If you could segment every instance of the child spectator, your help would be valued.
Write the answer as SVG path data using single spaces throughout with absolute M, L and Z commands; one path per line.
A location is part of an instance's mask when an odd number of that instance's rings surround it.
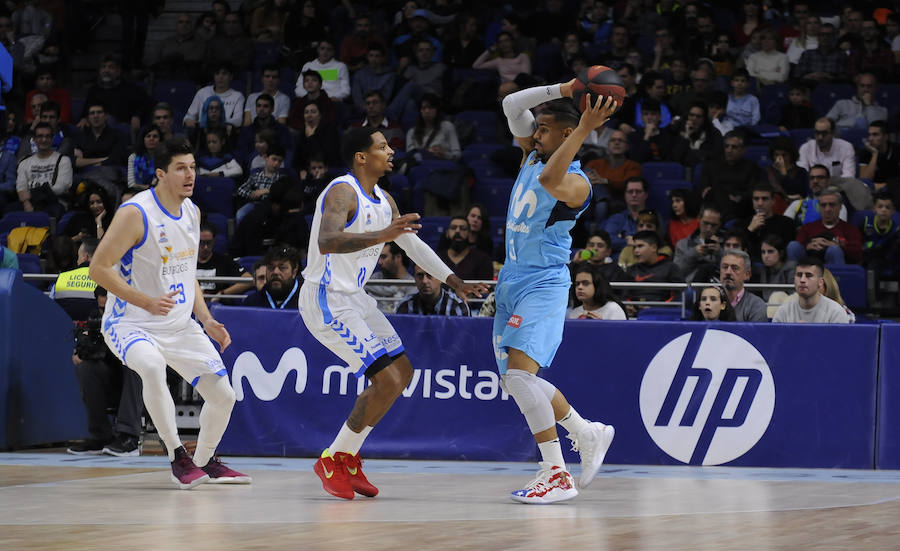
M 735 124 L 726 115 L 726 108 L 729 102 L 728 95 L 720 91 L 716 91 L 711 94 L 708 113 L 712 125 L 724 136 L 735 128 Z
M 638 214 L 637 223 L 637 228 L 638 232 L 648 231 L 656 233 L 660 241 L 658 248 L 658 255 L 671 259 L 673 255 L 672 247 L 666 244 L 662 235 L 662 229 L 659 217 L 653 210 L 643 210 Z M 626 270 L 638 261 L 634 253 L 634 243 L 633 239 L 627 239 L 627 241 L 631 241 L 621 252 L 618 260 L 620 267 Z
M 735 312 L 729 301 L 723 288 L 719 286 L 710 286 L 702 289 L 698 295 L 694 305 L 692 315 L 690 319 L 693 321 L 735 321 Z
M 127 181 L 128 187 L 137 187 L 145 189 L 151 186 L 155 180 L 154 151 L 162 139 L 162 130 L 156 126 L 149 126 L 142 131 L 134 153 L 130 154 L 127 161 Z
M 569 309 L 566 314 L 566 319 L 590 319 L 623 320 L 627 319 L 624 309 L 615 296 L 609 284 L 596 267 L 588 263 L 583 263 L 575 269 L 573 287 L 574 302 L 579 305 Z
M 321 192 L 323 191 L 329 182 L 327 165 L 320 154 L 316 153 L 309 157 L 306 170 L 300 170 L 301 184 L 303 187 L 303 215 L 314 215 L 316 201 Z
M 236 223 L 239 227 L 244 217 L 267 198 L 274 183 L 286 176 L 280 171 L 285 155 L 284 148 L 278 142 L 268 144 L 267 151 L 262 155 L 265 161 L 264 167 L 250 172 L 246 181 L 236 190 L 235 195 L 238 199 L 246 202 L 236 211 Z
M 589 263 L 597 268 L 606 281 L 621 281 L 624 277 L 624 273 L 612 257 L 612 251 L 611 238 L 608 232 L 601 229 L 596 231 L 588 237 L 585 248 L 576 252 L 573 256 L 572 261 L 569 265 L 573 270 L 582 264 Z
M 891 272 L 896 273 L 898 266 L 900 243 L 898 236 L 898 227 L 893 218 L 896 211 L 892 196 L 885 192 L 880 192 L 875 196 L 874 215 L 865 215 L 860 227 L 863 237 L 863 266 L 880 274 Z
M 633 252 L 636 262 L 626 270 L 626 281 L 659 283 L 674 282 L 684 282 L 681 274 L 676 265 L 667 257 L 658 253 L 662 243 L 658 234 L 652 231 L 640 231 L 633 236 Z M 630 301 L 671 301 L 673 297 L 672 291 L 661 289 L 641 289 L 628 289 L 628 297 Z
M 221 129 L 214 129 L 206 132 L 205 139 L 205 148 L 198 151 L 196 160 L 197 164 L 197 174 L 221 177 L 239 178 L 244 171 L 232 155 L 225 150 L 226 142 L 225 132 Z
M 264 156 L 267 151 L 270 144 L 277 141 L 277 135 L 274 129 L 267 128 L 256 131 L 254 138 L 254 150 L 251 154 L 248 164 L 248 173 L 254 170 L 265 167 L 265 161 Z
M 782 131 L 800 128 L 812 128 L 816 119 L 815 113 L 810 102 L 810 93 L 809 88 L 801 79 L 796 79 L 789 82 L 788 95 L 788 101 L 790 102 L 783 107 L 780 119 L 778 125 Z
M 735 126 L 753 126 L 759 123 L 760 117 L 759 100 L 752 94 L 748 93 L 749 83 L 749 74 L 746 69 L 737 69 L 732 76 L 731 81 L 732 92 L 729 96 L 726 111 L 727 117 L 732 121 Z

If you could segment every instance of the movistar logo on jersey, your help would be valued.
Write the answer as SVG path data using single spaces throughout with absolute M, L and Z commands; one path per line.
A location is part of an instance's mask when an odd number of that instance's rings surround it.
M 768 428 L 775 407 L 775 384 L 767 362 L 753 345 L 739 336 L 720 330 L 700 330 L 679 336 L 663 346 L 651 361 L 643 377 L 640 392 L 640 409 L 643 422 L 652 439 L 665 453 L 682 462 L 694 465 L 717 465 L 737 459 L 752 449 Z
M 483 400 L 508 399 L 508 395 L 500 387 L 498 374 L 492 370 L 473 371 L 465 363 L 457 369 L 416 369 L 410 383 L 403 392 L 404 397 L 418 396 L 423 398 L 444 400 L 454 398 Z M 255 353 L 248 351 L 241 353 L 235 361 L 231 381 L 238 401 L 243 401 L 246 397 L 243 384 L 246 379 L 249 389 L 258 400 L 269 401 L 277 399 L 281 394 L 288 374 L 293 371 L 297 373 L 293 391 L 298 395 L 308 391 L 308 367 L 306 355 L 299 348 L 291 347 L 283 353 L 274 371 L 268 372 Z M 357 378 L 348 366 L 331 365 L 324 368 L 321 389 L 323 395 L 335 394 L 344 395 L 354 392 L 358 395 L 362 393 L 368 383 L 366 378 Z

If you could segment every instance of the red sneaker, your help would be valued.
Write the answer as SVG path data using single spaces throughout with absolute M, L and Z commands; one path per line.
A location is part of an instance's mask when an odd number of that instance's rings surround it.
M 217 484 L 251 484 L 251 477 L 242 473 L 236 471 L 228 467 L 221 462 L 218 457 L 214 457 L 201 469 L 209 475 L 209 479 L 208 483 Z
M 332 456 L 329 450 L 325 449 L 314 465 L 314 472 L 318 475 L 322 482 L 323 488 L 329 493 L 340 498 L 350 500 L 354 498 L 354 492 L 346 469 L 341 457 L 348 454 L 337 453 L 337 457 Z
M 205 482 L 209 480 L 209 476 L 206 472 L 195 465 L 190 455 L 189 456 L 182 446 L 175 451 L 175 460 L 171 462 L 172 471 L 171 480 L 181 489 L 190 489 L 197 485 Z
M 374 497 L 378 494 L 379 490 L 368 481 L 361 468 L 362 461 L 358 454 L 352 455 L 343 452 L 339 452 L 335 455 L 339 456 L 346 469 L 349 481 L 352 488 L 355 492 L 367 497 Z

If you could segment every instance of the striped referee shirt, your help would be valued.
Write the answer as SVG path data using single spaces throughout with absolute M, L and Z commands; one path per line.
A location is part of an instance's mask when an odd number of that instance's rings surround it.
M 435 315 L 458 316 L 470 316 L 470 311 L 466 303 L 456 295 L 453 291 L 442 288 L 440 297 L 433 306 L 424 305 L 419 293 L 415 293 L 400 303 L 397 308 L 396 313 L 403 314 Z

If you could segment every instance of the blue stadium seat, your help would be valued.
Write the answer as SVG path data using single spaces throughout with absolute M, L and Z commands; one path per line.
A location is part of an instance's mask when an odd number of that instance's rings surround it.
M 38 211 L 30 212 L 19 211 L 8 213 L 0 219 L 0 233 L 7 233 L 14 228 L 23 226 L 42 227 L 50 227 L 50 217 L 47 213 Z
M 40 262 L 40 258 L 38 255 L 30 254 L 17 254 L 19 269 L 23 274 L 42 274 L 43 270 Z M 41 289 L 48 288 L 46 282 L 40 281 L 29 280 L 28 283 Z
M 461 165 L 455 161 L 443 160 L 426 160 L 409 170 L 407 176 L 413 191 L 412 206 L 413 211 L 422 213 L 424 210 L 424 191 L 420 183 L 430 176 L 433 171 L 440 170 L 450 170 L 458 168 Z
M 207 212 L 205 215 L 207 221 L 216 227 L 216 235 L 214 247 L 214 253 L 227 253 L 229 240 L 230 236 L 228 234 L 228 219 L 224 214 L 215 212 Z
M 466 147 L 462 152 L 462 161 L 470 167 L 472 162 L 477 161 L 490 161 L 492 155 L 505 147 L 495 143 L 473 143 Z
M 436 250 L 441 237 L 444 233 L 450 221 L 450 217 L 424 217 L 419 221 L 422 227 L 419 231 L 418 236 L 432 248 Z
M 656 180 L 683 180 L 685 177 L 685 168 L 683 164 L 672 162 L 647 162 L 642 164 L 641 169 L 642 176 L 646 178 L 651 187 Z
M 238 264 L 242 266 L 247 272 L 252 274 L 252 270 L 253 266 L 256 262 L 262 258 L 262 256 L 244 256 L 237 259 Z
M 651 185 L 647 203 L 647 207 L 657 212 L 663 219 L 669 216 L 671 205 L 669 195 L 672 190 L 677 189 L 685 189 L 690 190 L 692 187 L 690 183 L 683 179 L 663 179 L 654 181 Z
M 171 105 L 174 112 L 174 118 L 179 121 L 183 118 L 189 107 L 198 88 L 196 84 L 191 81 L 169 80 L 161 80 L 156 83 L 153 88 L 153 99 L 158 102 L 165 102 Z
M 471 168 L 476 181 L 477 183 L 488 179 L 505 177 L 505 174 L 502 168 L 493 162 L 488 160 L 475 160 L 466 164 Z
M 868 136 L 868 128 L 847 128 L 845 129 L 840 129 L 837 134 L 838 137 L 850 143 L 854 148 L 859 149 L 864 147 L 864 142 Z
M 399 211 L 402 213 L 410 212 L 412 197 L 412 188 L 409 179 L 404 174 L 393 174 L 389 177 L 390 183 L 390 194 L 394 199 L 398 206 Z
M 702 163 L 698 163 L 694 168 L 693 170 L 692 177 L 692 182 L 696 184 L 700 181 L 700 177 L 702 173 Z
M 499 75 L 495 70 L 479 69 L 468 69 L 454 68 L 452 75 L 452 83 L 454 90 L 465 81 L 492 83 L 495 82 L 499 85 Z
M 56 234 L 59 235 L 64 233 L 67 226 L 69 222 L 76 212 L 73 211 L 68 211 L 62 215 L 60 219 L 56 222 Z
M 813 139 L 813 129 L 809 128 L 810 129 L 793 129 L 789 131 L 790 136 L 793 141 L 798 148 L 811 139 Z
M 773 162 L 769 158 L 769 147 L 765 145 L 750 145 L 746 147 L 744 158 L 750 160 L 761 166 L 769 166 Z
M 505 239 L 505 234 L 506 216 L 489 216 L 490 221 L 492 238 L 495 247 L 502 247 Z
M 762 122 L 756 125 L 747 127 L 748 130 L 759 136 L 759 138 L 755 138 L 754 143 L 765 144 L 770 140 L 781 135 L 780 129 L 774 124 L 770 124 Z
M 866 273 L 864 268 L 859 265 L 846 264 L 842 265 L 836 264 L 827 264 L 826 268 L 831 271 L 837 282 L 842 296 L 847 306 L 851 308 L 865 308 L 867 305 L 866 292 Z
M 459 130 L 461 126 L 470 125 L 474 131 L 473 141 L 477 143 L 495 143 L 497 140 L 497 132 L 498 118 L 496 113 L 492 111 L 472 110 L 458 112 L 453 120 Z
M 855 88 L 852 84 L 836 83 L 823 83 L 818 85 L 812 90 L 811 97 L 811 103 L 817 110 L 820 115 L 824 116 L 839 99 L 848 99 L 853 97 L 856 92 Z
M 472 191 L 474 201 L 484 204 L 489 212 L 504 212 L 507 207 L 514 182 L 514 180 L 509 178 L 488 178 L 477 182 Z
M 676 321 L 681 320 L 681 310 L 678 308 L 670 307 L 649 307 L 638 310 L 637 319 L 642 320 Z
M 235 184 L 232 178 L 204 176 L 197 176 L 195 184 L 193 199 L 203 212 L 209 213 L 213 212 L 222 214 L 229 218 L 234 216 L 234 209 L 232 195 L 235 189 Z
M 877 102 L 888 109 L 889 115 L 888 120 L 893 121 L 900 108 L 900 84 L 880 84 L 876 96 Z
M 762 119 L 762 122 L 770 124 L 777 124 L 780 118 L 782 108 L 788 103 L 788 90 L 787 85 L 783 84 L 762 85 L 758 97 Z

